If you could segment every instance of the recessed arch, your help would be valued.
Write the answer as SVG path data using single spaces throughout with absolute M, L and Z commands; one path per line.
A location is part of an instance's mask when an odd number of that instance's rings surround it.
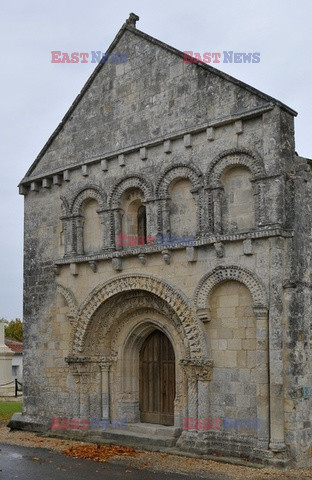
M 190 180 L 192 184 L 192 189 L 199 189 L 202 185 L 202 173 L 199 168 L 194 165 L 187 165 L 182 163 L 180 164 L 176 164 L 166 168 L 158 180 L 157 185 L 156 193 L 158 197 L 166 197 L 168 194 L 169 187 L 172 182 L 176 179 L 182 178 Z
M 129 176 L 120 181 L 117 182 L 112 189 L 108 199 L 108 203 L 111 208 L 118 208 L 120 203 L 120 199 L 122 195 L 126 190 L 131 189 L 138 189 L 142 191 L 144 196 L 144 200 L 147 201 L 153 197 L 153 188 L 151 184 L 145 179 L 139 175 Z
M 77 317 L 78 306 L 77 301 L 73 293 L 69 288 L 65 287 L 62 285 L 57 283 L 56 285 L 56 289 L 58 293 L 62 295 L 65 299 L 68 305 L 70 311 L 70 315 L 74 318 L 78 318 Z
M 208 354 L 203 327 L 194 310 L 183 293 L 170 284 L 154 276 L 148 275 L 139 274 L 135 275 L 124 275 L 113 279 L 94 289 L 80 307 L 77 327 L 74 340 L 73 351 L 77 354 L 81 353 L 84 349 L 86 333 L 88 327 L 96 310 L 106 301 L 120 292 L 124 292 L 136 290 L 140 290 L 152 293 L 166 302 L 178 316 L 184 329 L 189 348 L 191 358 L 204 359 L 208 359 Z
M 71 203 L 70 210 L 73 215 L 77 215 L 80 213 L 82 205 L 86 200 L 91 199 L 96 200 L 98 204 L 101 209 L 105 208 L 106 203 L 105 202 L 105 197 L 98 186 L 88 185 L 81 189 L 75 194 Z
M 249 290 L 251 294 L 254 308 L 267 308 L 267 302 L 266 289 L 262 282 L 253 272 L 235 265 L 230 265 L 228 266 L 221 266 L 217 267 L 211 272 L 205 275 L 200 281 L 195 291 L 194 298 L 194 302 L 197 308 L 201 310 L 207 308 L 207 300 L 213 288 L 220 283 L 230 280 L 235 280 L 244 284 Z
M 206 180 L 207 186 L 213 188 L 221 186 L 221 176 L 224 170 L 230 167 L 241 166 L 245 166 L 251 171 L 253 178 L 262 177 L 265 175 L 265 170 L 263 161 L 259 155 L 254 152 L 241 148 L 227 150 L 219 154 L 211 163 L 206 174 Z

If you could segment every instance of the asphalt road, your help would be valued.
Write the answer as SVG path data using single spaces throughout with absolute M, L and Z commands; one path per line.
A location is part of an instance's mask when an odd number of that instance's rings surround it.
M 14 445 L 0 444 L 0 480 L 12 480 L 16 479 L 23 480 L 104 480 L 124 479 L 129 480 L 186 480 L 198 478 L 180 474 L 153 472 L 145 470 L 137 470 L 125 465 L 109 464 L 105 464 L 93 461 L 76 459 L 45 449 L 18 446 Z M 215 480 L 228 478 L 227 476 L 211 474 L 211 476 L 205 475 L 205 480 Z

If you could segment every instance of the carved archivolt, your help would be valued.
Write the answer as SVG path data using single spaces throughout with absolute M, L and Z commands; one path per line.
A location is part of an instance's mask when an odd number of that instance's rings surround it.
M 161 315 L 170 320 L 176 331 L 183 340 L 186 335 L 179 317 L 167 303 L 159 297 L 143 291 L 129 291 L 112 297 L 101 306 L 92 318 L 92 320 L 87 329 L 84 347 L 84 353 L 88 352 L 93 355 L 103 355 L 103 353 L 115 356 L 117 349 L 118 333 L 123 327 L 133 316 L 137 316 L 144 311 L 151 316 L 156 313 Z M 188 346 L 185 345 L 186 356 L 190 354 Z
M 194 165 L 178 164 L 169 167 L 163 172 L 157 184 L 157 197 L 163 198 L 167 196 L 169 187 L 171 183 L 174 179 L 183 178 L 190 180 L 192 184 L 192 189 L 200 188 L 202 185 L 202 173 L 199 168 Z
M 60 284 L 56 284 L 57 292 L 61 294 L 65 299 L 67 303 L 70 310 L 70 314 L 71 316 L 76 318 L 77 316 L 78 309 L 78 305 L 75 297 L 72 291 L 68 288 L 67 288 Z
M 207 306 L 207 300 L 213 288 L 222 282 L 234 280 L 243 283 L 250 291 L 253 301 L 254 307 L 261 308 L 266 308 L 267 306 L 266 289 L 262 282 L 255 274 L 248 270 L 237 266 L 218 266 L 211 272 L 205 275 L 200 281 L 195 291 L 194 300 L 197 309 L 205 309 Z
M 114 186 L 109 196 L 108 201 L 110 208 L 118 208 L 120 205 L 120 198 L 123 193 L 127 190 L 131 188 L 135 188 L 139 189 L 143 192 L 145 201 L 150 200 L 153 196 L 153 189 L 152 184 L 145 179 L 139 175 L 132 175 L 134 176 L 129 176 L 125 178 L 120 181 Z
M 245 166 L 250 170 L 254 178 L 265 176 L 265 168 L 262 159 L 255 153 L 243 148 L 234 149 L 228 150 L 218 155 L 212 162 L 208 169 L 206 176 L 207 186 L 211 188 L 220 187 L 221 185 L 221 176 L 223 171 L 230 166 Z
M 81 206 L 84 201 L 88 199 L 95 199 L 99 205 L 99 208 L 105 208 L 106 205 L 105 198 L 101 191 L 100 187 L 92 185 L 87 185 L 76 194 L 73 199 L 71 203 L 70 210 L 73 215 L 78 215 L 80 212 Z
M 190 354 L 193 358 L 207 358 L 207 348 L 203 326 L 183 293 L 168 283 L 156 277 L 149 275 L 137 274 L 139 275 L 124 275 L 109 281 L 92 291 L 91 293 L 79 308 L 79 317 L 75 336 L 73 349 L 76 354 L 84 350 L 86 332 L 94 314 L 100 306 L 110 298 L 121 292 L 139 290 L 152 293 L 166 302 L 180 319 L 189 346 Z

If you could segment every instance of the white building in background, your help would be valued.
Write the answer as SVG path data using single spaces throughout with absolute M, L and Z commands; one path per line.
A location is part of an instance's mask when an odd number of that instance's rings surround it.
M 12 358 L 12 380 L 13 380 L 17 379 L 21 384 L 23 381 L 23 343 L 13 339 L 5 338 L 5 345 L 15 354 Z

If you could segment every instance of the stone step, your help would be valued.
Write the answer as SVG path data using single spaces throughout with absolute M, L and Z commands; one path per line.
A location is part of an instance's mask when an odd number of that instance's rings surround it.
M 175 438 L 179 436 L 181 432 L 181 429 L 173 426 L 166 426 L 157 424 L 145 423 L 136 423 L 132 424 L 128 424 L 128 428 L 127 431 L 145 434 L 149 436 L 155 436 L 171 437 Z
M 89 432 L 90 437 L 93 441 L 104 442 L 109 441 L 109 443 L 124 445 L 128 445 L 139 448 L 152 448 L 172 447 L 176 445 L 177 439 L 181 431 L 180 429 L 173 427 L 167 427 L 150 424 L 131 424 L 128 429 L 122 430 L 118 429 Z

